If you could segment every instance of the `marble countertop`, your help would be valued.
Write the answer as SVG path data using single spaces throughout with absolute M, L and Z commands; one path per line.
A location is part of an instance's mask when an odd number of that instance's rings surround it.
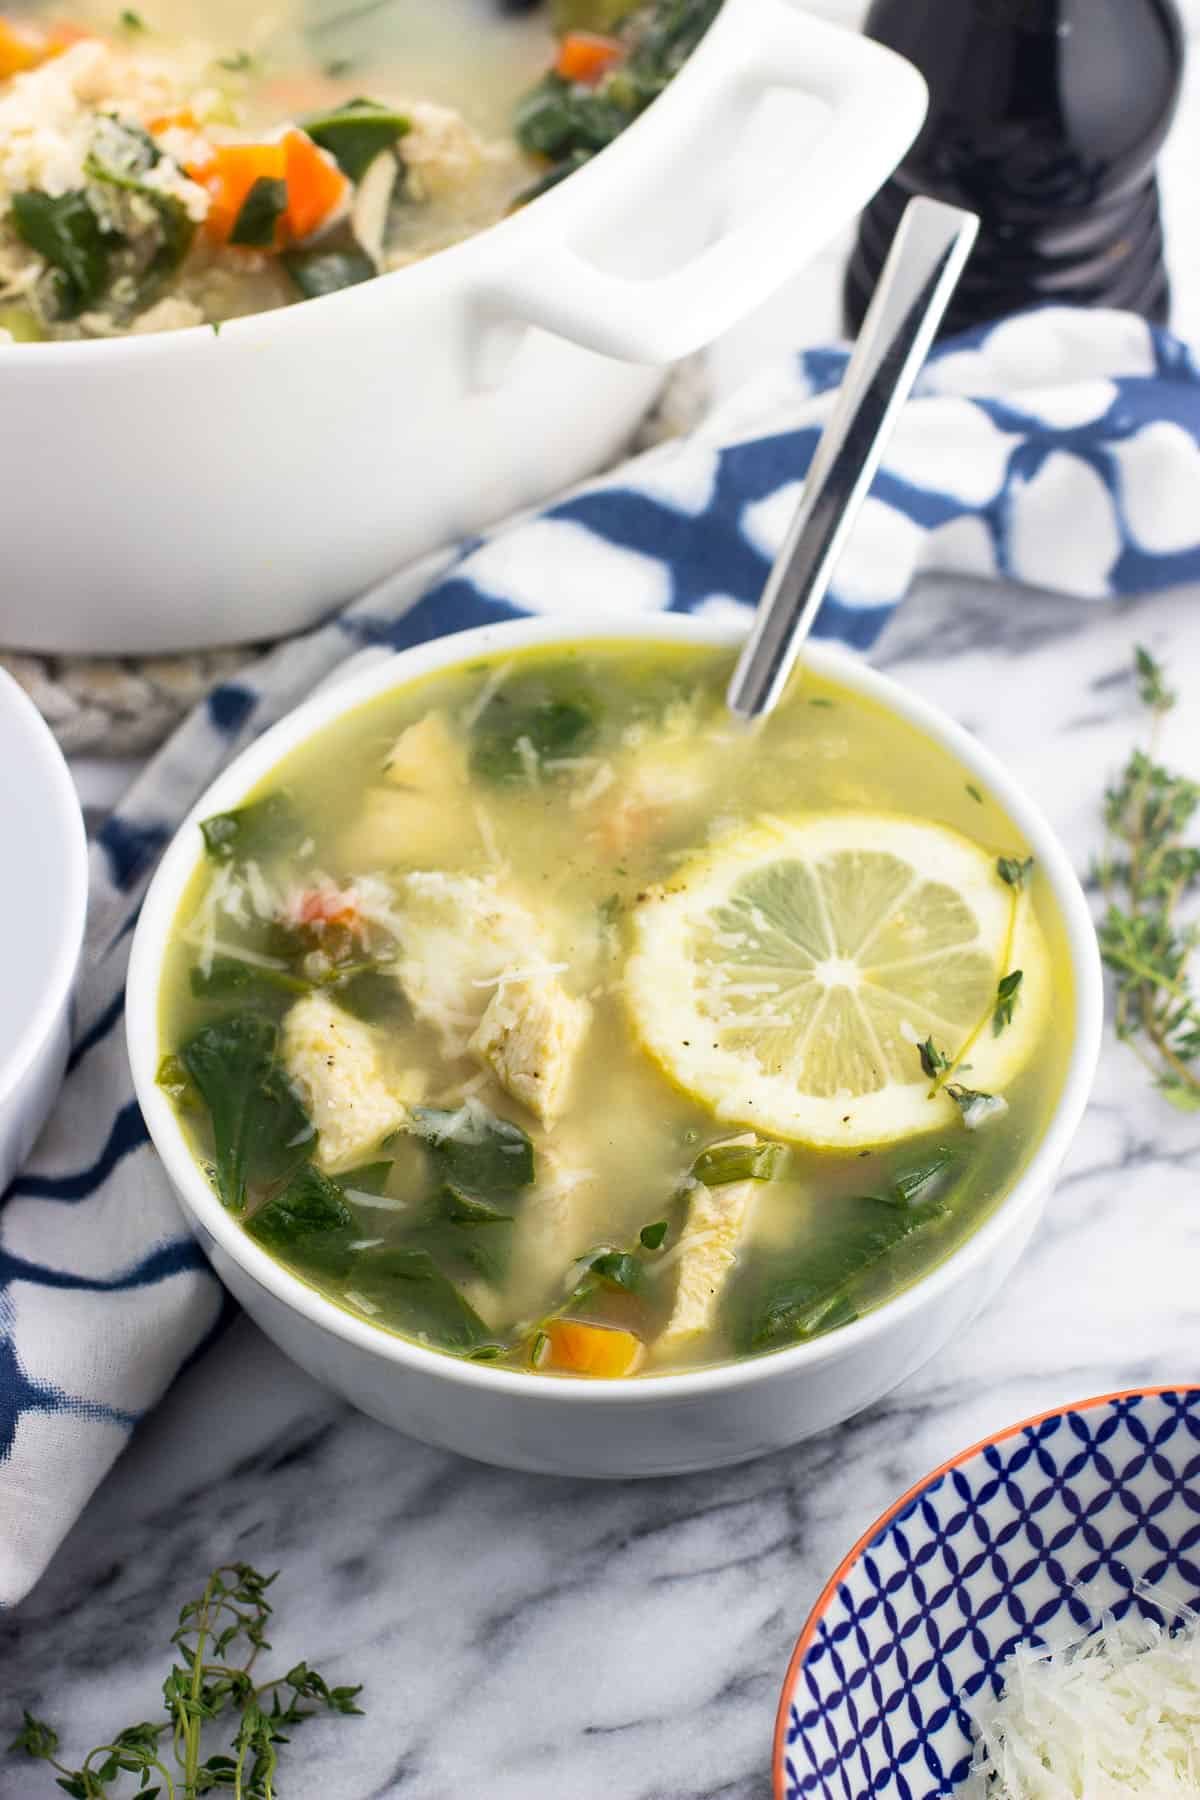
M 773 1714 L 790 1649 L 812 1602 L 844 1551 L 890 1501 L 949 1454 L 1028 1414 L 1127 1385 L 1199 1379 L 1200 1118 L 1178 1116 L 1156 1098 L 1132 1053 L 1108 1041 L 1091 1107 L 1031 1250 L 979 1322 L 880 1406 L 825 1437 L 753 1465 L 675 1480 L 597 1485 L 514 1474 L 468 1463 L 389 1433 L 318 1388 L 241 1319 L 175 1387 L 88 1508 L 33 1596 L 0 1622 L 1 1738 L 23 1704 L 64 1724 L 67 1746 L 78 1750 L 154 1708 L 176 1609 L 215 1563 L 235 1557 L 281 1570 L 275 1643 L 282 1667 L 303 1654 L 339 1681 L 365 1681 L 366 1719 L 308 1726 L 284 1766 L 283 1794 L 298 1800 L 769 1800 Z M 889 628 L 871 659 L 970 726 L 1035 792 L 1082 870 L 1097 846 L 1100 792 L 1141 725 L 1128 672 L 1132 643 L 1143 640 L 1164 657 L 1189 703 L 1174 715 L 1163 752 L 1200 777 L 1200 591 L 1105 608 L 992 587 L 940 582 L 920 589 Z M 724 385 L 778 345 L 833 330 L 839 245 L 773 306 L 720 348 L 714 364 Z M 1200 104 L 1191 101 L 1172 149 L 1167 179 L 1181 324 L 1200 331 L 1200 231 L 1184 219 L 1185 176 L 1200 147 Z M 55 1790 L 39 1770 L 0 1758 L 0 1800 L 34 1800 Z M 820 0 L 819 11 L 853 19 L 858 0 Z
M 844 1551 L 890 1501 L 950 1453 L 1021 1417 L 1102 1391 L 1199 1377 L 1200 1118 L 1179 1116 L 1156 1098 L 1132 1052 L 1108 1042 L 1093 1102 L 1033 1247 L 980 1321 L 884 1403 L 827 1436 L 753 1465 L 681 1479 L 603 1485 L 532 1477 L 474 1465 L 391 1434 L 318 1389 L 242 1320 L 175 1388 L 96 1497 L 34 1595 L 0 1625 L 6 1700 L 67 1721 L 77 1748 L 153 1706 L 175 1608 L 214 1563 L 236 1557 L 281 1570 L 277 1647 L 285 1663 L 304 1654 L 340 1681 L 365 1680 L 366 1719 L 308 1726 L 285 1776 L 287 1800 L 768 1800 L 773 1712 L 790 1649 L 814 1598 Z M 1135 640 L 1153 646 L 1189 699 L 1173 719 L 1163 752 L 1200 776 L 1200 593 L 1186 591 L 1134 605 L 1103 606 L 944 582 L 912 596 L 872 659 L 969 725 L 1034 790 L 1082 869 L 1096 846 L 1100 791 L 1140 729 L 1128 664 Z M 0 1763 L 1 1800 L 34 1800 L 44 1790 L 27 1766 Z

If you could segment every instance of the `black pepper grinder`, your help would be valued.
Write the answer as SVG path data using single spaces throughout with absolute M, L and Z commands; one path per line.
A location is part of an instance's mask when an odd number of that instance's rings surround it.
M 905 162 L 864 213 L 845 288 L 846 322 L 856 335 L 907 201 L 918 192 L 976 211 L 983 221 L 979 243 L 943 326 L 944 334 L 983 324 L 1025 307 L 1048 301 L 1121 307 L 1165 323 L 1170 299 L 1154 160 L 1168 132 L 1181 88 L 1185 42 L 1175 0 L 873 0 L 866 32 L 914 62 L 928 80 L 932 99 L 925 127 Z

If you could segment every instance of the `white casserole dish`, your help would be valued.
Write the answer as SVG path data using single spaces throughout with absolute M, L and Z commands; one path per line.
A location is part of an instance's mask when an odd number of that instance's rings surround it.
M 425 262 L 320 300 L 228 324 L 153 337 L 0 347 L 0 532 L 6 560 L 0 643 L 29 650 L 95 653 L 157 652 L 252 640 L 296 630 L 423 552 L 451 542 L 582 477 L 618 452 L 657 389 L 661 366 L 700 347 L 747 313 L 861 207 L 904 153 L 925 115 L 925 86 L 913 68 L 869 40 L 808 17 L 787 0 L 731 0 L 677 81 L 622 137 L 569 180 L 514 216 Z M 771 90 L 795 90 L 818 120 L 800 160 L 772 190 L 764 153 L 761 202 L 749 216 L 720 221 L 721 176 Z
M 939 1268 L 876 1312 L 809 1344 L 719 1368 L 637 1380 L 542 1377 L 454 1359 L 374 1328 L 324 1298 L 272 1259 L 224 1208 L 192 1155 L 171 1103 L 155 1081 L 159 1060 L 159 986 L 164 951 L 182 898 L 202 853 L 199 819 L 235 806 L 297 745 L 344 712 L 433 670 L 537 644 L 617 640 L 733 645 L 742 635 L 736 626 L 680 615 L 530 620 L 486 627 L 416 646 L 319 694 L 275 726 L 233 764 L 204 796 L 169 847 L 145 900 L 130 959 L 126 1027 L 136 1090 L 148 1129 L 194 1230 L 218 1274 L 262 1329 L 308 1371 L 381 1421 L 427 1441 L 497 1464 L 571 1475 L 622 1477 L 677 1473 L 737 1462 L 781 1448 L 856 1414 L 906 1379 L 964 1327 L 1001 1286 L 1032 1233 L 1088 1098 L 1100 1044 L 1103 986 L 1094 928 L 1070 861 L 1040 812 L 995 759 L 947 717 L 841 651 L 808 647 L 804 664 L 886 707 L 941 744 L 1001 803 L 1024 834 L 1063 917 L 1076 999 L 1071 1058 L 1058 1107 L 1024 1172 L 988 1220 Z
M 81 953 L 87 901 L 87 852 L 84 825 L 74 786 L 61 752 L 32 702 L 4 671 L 0 670 L 0 842 L 6 879 L 0 883 L 0 1179 L 0 1196 L 32 1147 L 58 1091 L 67 1058 L 72 995 Z

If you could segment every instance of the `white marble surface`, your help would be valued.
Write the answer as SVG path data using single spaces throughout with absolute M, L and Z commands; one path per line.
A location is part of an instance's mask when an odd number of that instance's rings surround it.
M 22 1703 L 61 1721 L 75 1750 L 154 1707 L 175 1608 L 214 1562 L 237 1556 L 282 1569 L 276 1642 L 282 1664 L 304 1654 L 340 1681 L 364 1680 L 365 1720 L 309 1727 L 284 1770 L 287 1800 L 767 1800 L 773 1713 L 789 1650 L 814 1597 L 844 1550 L 888 1502 L 948 1454 L 1022 1415 L 1128 1384 L 1199 1379 L 1200 1119 L 1177 1116 L 1155 1098 L 1132 1054 L 1108 1042 L 1089 1114 L 1034 1245 L 1005 1291 L 970 1332 L 878 1408 L 827 1437 L 753 1466 L 675 1481 L 594 1485 L 531 1478 L 476 1466 L 391 1435 L 322 1392 L 242 1321 L 174 1389 L 86 1512 L 35 1595 L 0 1624 L 0 1737 Z M 1139 728 L 1127 664 L 1135 640 L 1155 646 L 1188 696 L 1164 750 L 1200 776 L 1200 592 L 1096 609 L 1045 597 L 944 584 L 914 594 L 872 658 L 971 726 L 1036 792 L 1083 870 L 1096 847 L 1100 790 Z M 786 341 L 827 335 L 835 320 L 836 249 L 717 357 L 725 383 Z M 1200 230 L 1190 219 L 1200 103 L 1191 101 L 1172 149 L 1167 181 L 1181 324 L 1200 335 Z M 28 1765 L 0 1762 L 0 1800 L 33 1800 L 53 1787 Z M 852 18 L 856 0 L 823 0 L 821 11 Z
M 76 1747 L 152 1707 L 174 1606 L 214 1562 L 234 1556 L 281 1569 L 279 1653 L 310 1656 L 340 1680 L 365 1680 L 366 1720 L 309 1729 L 283 1790 L 290 1800 L 673 1800 L 767 1800 L 773 1709 L 791 1645 L 817 1592 L 843 1552 L 890 1500 L 948 1454 L 1022 1415 L 1125 1385 L 1197 1379 L 1200 1118 L 1175 1115 L 1154 1096 L 1131 1052 L 1109 1043 L 1089 1115 L 1031 1252 L 977 1326 L 873 1412 L 818 1441 L 752 1466 L 674 1481 L 593 1485 L 520 1476 L 474 1465 L 391 1435 L 318 1390 L 242 1322 L 176 1388 L 94 1501 L 36 1593 L 0 1626 L 6 1711 L 22 1701 L 63 1720 Z M 1163 750 L 1200 775 L 1200 595 L 1191 591 L 1115 608 L 944 583 L 915 594 L 878 648 L 874 660 L 971 726 L 1038 794 L 1082 869 L 1096 846 L 1100 790 L 1139 729 L 1128 665 L 1134 640 L 1154 645 L 1188 695 Z M 0 1764 L 1 1800 L 34 1800 L 43 1791 L 27 1768 Z

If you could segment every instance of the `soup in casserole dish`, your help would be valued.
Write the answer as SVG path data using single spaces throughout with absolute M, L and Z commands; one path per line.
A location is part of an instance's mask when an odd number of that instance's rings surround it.
M 663 1375 L 803 1344 L 858 1318 L 934 1268 L 984 1220 L 1017 1178 L 1054 1109 L 1069 1052 L 1062 925 L 1009 818 L 944 749 L 874 702 L 806 674 L 756 734 L 737 729 L 722 705 L 732 659 L 724 651 L 608 643 L 528 652 L 441 672 L 361 707 L 291 755 L 241 808 L 203 822 L 204 857 L 186 896 L 163 973 L 161 1080 L 218 1195 L 268 1253 L 358 1318 L 441 1351 L 539 1374 Z
M 656 0 L 637 8 L 593 0 L 558 14 L 559 40 L 542 10 L 507 21 L 489 0 L 387 0 L 365 7 L 285 7 L 281 15 L 199 0 L 152 0 L 142 12 L 81 0 L 66 19 L 34 8 L 0 11 L 0 343 L 141 334 L 221 321 L 338 291 L 427 256 L 496 221 L 571 172 L 616 135 L 664 87 L 718 11 L 720 0 Z M 607 33 L 579 27 L 587 19 L 606 23 Z

